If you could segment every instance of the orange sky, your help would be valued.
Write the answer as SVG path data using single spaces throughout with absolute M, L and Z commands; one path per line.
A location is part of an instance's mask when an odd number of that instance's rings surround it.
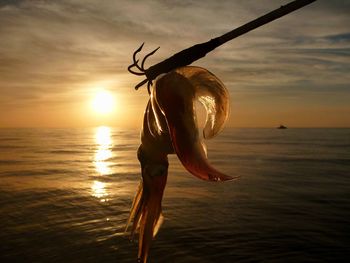
M 201 1 L 184 4 L 160 1 L 78 1 L 6 1 L 0 5 L 0 127 L 83 127 L 101 125 L 139 128 L 148 98 L 146 88 L 137 91 L 133 88 L 141 79 L 128 73 L 126 69 L 131 62 L 133 52 L 142 42 L 146 42 L 143 54 L 159 46 L 160 50 L 150 58 L 146 67 L 158 62 L 191 45 L 209 40 L 280 6 L 290 1 Z M 233 127 L 275 127 L 282 123 L 291 127 L 350 127 L 350 91 L 349 60 L 350 34 L 348 29 L 350 4 L 343 1 L 318 1 L 313 4 L 224 45 L 195 63 L 217 75 L 228 88 L 231 98 L 231 114 L 227 125 Z M 110 114 L 100 115 L 91 106 L 91 101 L 102 90 L 108 90 L 115 99 L 115 108 Z

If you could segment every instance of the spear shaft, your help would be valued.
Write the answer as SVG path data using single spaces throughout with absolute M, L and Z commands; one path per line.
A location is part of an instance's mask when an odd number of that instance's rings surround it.
M 309 4 L 317 0 L 295 0 L 258 18 L 247 23 L 225 34 L 200 44 L 197 44 L 189 48 L 185 49 L 166 59 L 161 62 L 154 65 L 150 67 L 146 70 L 144 70 L 144 74 L 147 78 L 147 79 L 138 84 L 135 88 L 137 89 L 148 81 L 149 83 L 162 73 L 166 73 L 176 68 L 188 65 L 201 58 L 211 51 L 225 43 L 244 34 L 268 23 L 288 14 Z

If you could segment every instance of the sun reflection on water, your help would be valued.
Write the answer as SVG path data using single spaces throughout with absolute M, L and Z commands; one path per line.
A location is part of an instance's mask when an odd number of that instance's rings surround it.
M 111 149 L 112 145 L 111 133 L 111 129 L 110 128 L 105 126 L 102 126 L 97 129 L 95 136 L 96 141 L 98 145 L 98 148 L 95 154 L 94 161 L 96 171 L 101 175 L 111 174 L 111 170 L 109 165 L 110 164 L 106 161 L 113 156 L 112 153 Z
M 102 200 L 101 201 L 101 202 L 105 202 L 109 200 L 107 198 L 108 194 L 106 190 L 106 184 L 102 182 L 98 181 L 94 181 L 91 187 L 92 191 L 92 196 L 96 197 Z
M 112 144 L 111 134 L 111 130 L 109 127 L 105 126 L 101 126 L 97 128 L 96 135 L 96 141 L 99 145 L 107 147 Z
M 111 173 L 111 169 L 110 165 L 108 161 L 113 155 L 111 150 L 112 146 L 111 129 L 105 126 L 102 126 L 97 128 L 95 135 L 95 139 L 98 147 L 95 153 L 94 160 L 95 170 L 100 176 L 107 175 Z M 109 200 L 107 199 L 108 193 L 106 189 L 106 183 L 96 180 L 94 180 L 91 188 L 92 192 L 92 196 L 99 198 L 101 202 L 105 202 Z

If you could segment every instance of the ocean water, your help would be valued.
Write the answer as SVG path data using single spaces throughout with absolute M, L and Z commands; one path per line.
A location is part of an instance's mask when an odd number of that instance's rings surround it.
M 205 182 L 194 177 L 184 170 L 174 155 L 170 157 L 169 175 L 163 203 L 165 222 L 152 246 L 149 261 L 153 263 L 162 262 L 191 263 L 197 262 L 350 262 L 350 129 L 225 129 L 218 137 L 208 143 L 208 151 L 211 162 L 218 169 L 228 174 L 242 176 L 238 181 L 221 183 Z M 87 129 L 0 129 L 0 262 L 136 262 L 137 252 L 137 242 L 132 242 L 122 234 L 140 175 L 136 152 L 139 142 L 138 131 L 104 127 Z

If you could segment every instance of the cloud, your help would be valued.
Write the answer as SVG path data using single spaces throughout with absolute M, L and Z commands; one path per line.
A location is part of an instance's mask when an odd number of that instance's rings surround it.
M 47 105 L 70 103 L 79 96 L 86 97 L 94 83 L 109 82 L 109 88 L 124 94 L 131 94 L 133 85 L 142 80 L 127 73 L 126 68 L 131 62 L 132 53 L 143 42 L 147 42 L 140 56 L 159 46 L 160 50 L 146 62 L 148 66 L 158 62 L 191 45 L 209 40 L 289 2 L 285 0 L 239 1 L 170 1 L 152 0 L 146 1 L 108 0 L 104 1 L 82 0 L 46 1 L 0 1 L 0 77 L 1 105 L 23 106 L 35 103 L 44 103 L 51 102 Z M 226 44 L 194 63 L 207 68 L 221 78 L 233 94 L 268 94 L 279 97 L 316 92 L 324 93 L 341 94 L 342 98 L 349 96 L 349 47 L 350 33 L 348 32 L 350 3 L 343 1 L 319 1 Z M 130 104 L 140 107 L 142 98 L 133 94 L 135 100 L 130 100 Z

